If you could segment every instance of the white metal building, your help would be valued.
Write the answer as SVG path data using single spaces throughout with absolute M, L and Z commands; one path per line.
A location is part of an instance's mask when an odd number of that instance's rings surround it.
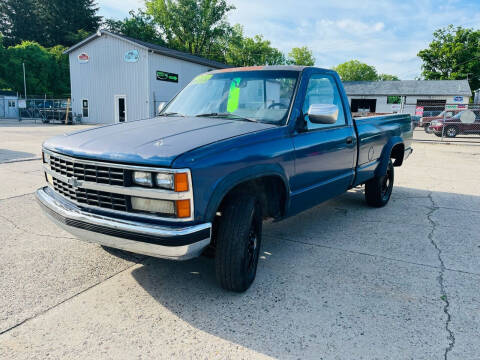
M 170 100 L 197 75 L 214 69 L 227 68 L 225 64 L 138 40 L 115 34 L 102 30 L 68 49 L 65 53 L 69 54 L 72 99 L 72 112 L 76 115 L 82 115 L 82 122 L 91 123 L 111 123 L 143 119 L 155 115 L 155 107 L 161 102 Z
M 467 80 L 404 80 L 400 81 L 378 81 L 374 82 L 364 81 L 359 81 L 343 82 L 353 112 L 357 112 L 360 109 L 368 109 L 372 112 L 381 113 L 392 113 L 399 112 L 402 106 L 404 111 L 414 115 L 417 107 L 419 106 L 426 111 L 444 108 L 448 106 L 452 108 L 456 106 L 461 107 L 469 103 L 472 93 L 469 84 Z
M 4 90 L 0 90 L 0 118 L 17 118 L 19 113 L 18 104 L 18 97 L 16 92 Z

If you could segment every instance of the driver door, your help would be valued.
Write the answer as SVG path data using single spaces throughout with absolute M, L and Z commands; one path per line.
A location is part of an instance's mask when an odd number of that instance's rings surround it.
M 352 183 L 354 176 L 354 164 L 356 153 L 356 139 L 353 127 L 348 123 L 347 118 L 336 80 L 332 75 L 321 73 L 312 73 L 309 79 L 302 108 L 304 125 L 302 129 L 297 131 L 293 137 L 295 160 L 295 176 L 291 179 L 292 201 L 292 211 L 298 212 L 322 202 L 346 191 Z M 337 120 L 334 124 L 317 124 L 310 121 L 307 112 L 311 104 L 335 104 L 339 110 Z

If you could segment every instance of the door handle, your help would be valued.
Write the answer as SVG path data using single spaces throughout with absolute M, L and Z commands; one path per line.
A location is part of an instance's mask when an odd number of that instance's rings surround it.
M 353 137 L 350 136 L 346 138 L 346 143 L 348 144 L 352 144 L 353 142 Z

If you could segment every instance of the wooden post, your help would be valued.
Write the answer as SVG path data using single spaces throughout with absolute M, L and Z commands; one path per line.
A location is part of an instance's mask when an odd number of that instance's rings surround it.
M 70 100 L 72 99 L 68 98 L 67 103 L 66 114 L 65 123 L 67 126 L 68 122 L 68 118 L 70 105 Z M 73 123 L 73 118 L 72 120 L 72 125 Z

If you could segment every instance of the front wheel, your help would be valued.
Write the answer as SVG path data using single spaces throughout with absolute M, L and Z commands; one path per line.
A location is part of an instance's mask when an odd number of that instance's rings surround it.
M 365 197 L 367 204 L 373 207 L 381 207 L 385 206 L 388 202 L 391 196 L 393 188 L 394 180 L 394 169 L 392 161 L 390 160 L 388 165 L 386 174 L 382 176 L 378 176 L 368 181 L 365 185 Z
M 445 131 L 446 136 L 450 138 L 455 138 L 457 136 L 458 132 L 458 128 L 455 126 L 450 126 L 446 128 Z
M 239 193 L 229 199 L 223 210 L 218 226 L 218 230 L 216 238 L 216 244 L 215 267 L 217 280 L 224 289 L 237 292 L 243 292 L 247 290 L 255 279 L 261 243 L 262 227 L 262 209 L 259 200 L 255 195 L 243 193 Z

